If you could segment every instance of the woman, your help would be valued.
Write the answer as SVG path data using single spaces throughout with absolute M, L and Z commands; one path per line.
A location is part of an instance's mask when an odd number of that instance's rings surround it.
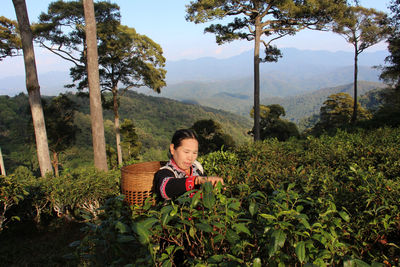
M 223 183 L 223 179 L 219 177 L 210 177 L 204 176 L 202 167 L 200 163 L 196 161 L 198 154 L 198 140 L 195 132 L 189 129 L 182 129 L 175 132 L 170 145 L 170 161 L 155 174 L 154 181 L 154 190 L 158 196 L 166 200 L 175 198 L 185 193 L 186 192 L 200 187 L 200 185 L 206 182 L 211 182 L 214 186 L 219 182 Z

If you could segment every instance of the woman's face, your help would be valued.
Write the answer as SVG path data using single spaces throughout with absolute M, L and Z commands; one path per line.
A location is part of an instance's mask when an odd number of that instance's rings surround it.
M 170 145 L 170 150 L 173 158 L 176 164 L 177 164 L 179 168 L 185 171 L 189 170 L 192 165 L 196 159 L 198 155 L 198 141 L 195 139 L 189 138 L 191 139 L 184 139 L 181 141 L 181 145 L 177 148 L 175 149 L 173 144 Z

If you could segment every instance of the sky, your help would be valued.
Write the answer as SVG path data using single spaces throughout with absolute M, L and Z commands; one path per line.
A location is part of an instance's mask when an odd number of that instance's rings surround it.
M 205 57 L 226 58 L 231 57 L 252 49 L 254 42 L 244 41 L 236 41 L 218 46 L 215 41 L 215 35 L 208 33 L 204 33 L 205 24 L 195 24 L 185 20 L 185 5 L 191 1 L 173 0 L 113 0 L 109 2 L 119 4 L 122 24 L 135 28 L 138 33 L 146 35 L 161 45 L 167 62 L 188 59 L 195 59 Z M 286 48 L 291 47 L 304 50 L 352 51 L 352 46 L 345 41 L 343 37 L 333 33 L 307 30 L 300 32 L 293 36 L 286 36 L 274 42 L 279 48 Z M 50 52 L 35 45 L 36 64 L 39 74 L 54 71 L 63 71 L 68 70 L 70 65 Z M 7 58 L 0 62 L 0 79 L 9 76 L 14 76 L 24 74 L 23 59 L 20 55 L 19 57 Z M 31 23 L 37 22 L 39 14 L 46 11 L 49 4 L 54 1 L 46 0 L 26 0 L 29 18 Z M 360 0 L 361 5 L 370 8 L 374 8 L 380 11 L 389 12 L 387 7 L 391 0 Z M 0 15 L 16 20 L 14 8 L 11 0 L 2 0 Z M 368 49 L 369 52 L 388 49 L 386 44 L 382 42 Z

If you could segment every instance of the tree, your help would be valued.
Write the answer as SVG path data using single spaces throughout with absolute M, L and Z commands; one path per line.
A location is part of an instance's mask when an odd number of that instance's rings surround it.
M 79 129 L 74 123 L 75 112 L 78 108 L 76 106 L 66 95 L 62 94 L 57 97 L 53 98 L 49 105 L 44 104 L 44 112 L 46 116 L 46 126 L 48 134 L 49 140 L 49 148 L 53 155 L 52 163 L 56 177 L 59 173 L 59 167 L 61 164 L 59 160 L 59 154 L 63 151 L 67 149 L 70 145 L 74 143 L 76 135 Z
M 220 124 L 210 119 L 208 120 L 200 120 L 195 122 L 191 128 L 195 131 L 198 137 L 199 145 L 199 154 L 204 155 L 212 152 L 221 150 L 222 148 L 229 149 L 235 147 L 235 143 L 233 139 L 230 135 L 224 133 Z
M 284 141 L 288 140 L 292 136 L 299 137 L 299 132 L 295 123 L 285 120 L 281 119 L 280 116 L 285 116 L 285 111 L 283 107 L 278 104 L 267 105 L 269 106 L 260 105 L 260 137 L 262 141 L 268 138 L 276 138 L 280 141 Z M 251 117 L 254 117 L 254 107 L 250 113 Z M 254 129 L 249 134 L 254 134 Z
M 99 2 L 95 4 L 96 12 L 99 59 L 99 72 L 102 91 L 110 91 L 112 95 L 111 106 L 114 113 L 114 122 L 118 160 L 120 166 L 122 162 L 122 151 L 120 143 L 119 100 L 119 95 L 132 87 L 146 86 L 159 93 L 166 84 L 164 80 L 166 72 L 163 68 L 166 64 L 161 47 L 148 37 L 137 33 L 134 29 L 120 24 L 118 6 L 105 2 Z M 88 85 L 86 68 L 84 63 L 86 55 L 83 44 L 85 36 L 81 32 L 80 24 L 83 18 L 81 12 L 75 2 L 66 3 L 58 1 L 49 6 L 48 13 L 40 16 L 40 24 L 37 29 L 41 36 L 40 41 L 43 46 L 73 62 L 75 66 L 70 69 L 70 73 L 75 83 L 68 87 L 77 87 L 79 91 L 86 89 Z M 74 53 L 80 54 L 80 57 L 73 57 Z M 46 45 L 46 41 L 50 42 L 51 46 Z M 120 90 L 117 86 L 125 86 Z M 75 10 L 72 15 L 69 10 Z M 66 27 L 66 30 L 61 30 L 61 27 Z
M 386 82 L 392 85 L 396 90 L 396 91 L 400 92 L 400 0 L 392 0 L 390 6 L 390 10 L 392 11 L 392 15 L 390 19 L 390 24 L 392 29 L 393 29 L 388 39 L 388 49 L 390 54 L 385 60 L 386 63 L 389 63 L 389 65 L 384 67 L 380 77 L 382 79 Z M 397 99 L 400 100 L 400 97 Z
M 21 37 L 22 48 L 24 57 L 24 61 L 26 76 L 26 85 L 28 92 L 35 134 L 37 153 L 41 174 L 43 176 L 52 172 L 52 168 L 50 158 L 44 117 L 40 94 L 40 87 L 38 81 L 35 58 L 33 44 L 33 37 L 29 21 L 25 0 L 13 0 L 13 3 L 17 17 L 19 30 Z
M 93 0 L 83 0 L 85 24 L 85 28 L 87 52 L 87 65 L 88 81 L 90 97 L 90 106 L 92 133 L 94 156 L 94 164 L 97 169 L 106 171 L 108 170 L 107 163 L 105 142 L 103 117 L 102 110 L 100 92 L 100 86 L 98 62 L 97 40 L 96 33 L 96 24 Z
M 349 94 L 345 93 L 331 94 L 320 109 L 320 120 L 314 128 L 316 131 L 333 129 L 350 124 L 352 119 L 353 113 L 354 107 L 353 109 L 354 102 L 353 98 Z M 371 114 L 357 103 L 358 107 L 357 120 L 365 120 L 371 118 Z
M 5 16 L 0 16 L 0 61 L 4 58 L 8 56 L 13 56 L 17 55 L 19 50 L 22 48 L 21 45 L 21 40 L 19 34 L 17 30 L 18 26 L 16 21 L 10 20 L 4 17 Z
M 121 130 L 122 140 L 121 145 L 124 149 L 123 150 L 123 158 L 125 162 L 130 162 L 133 160 L 137 160 L 139 155 L 140 151 L 142 145 L 136 132 L 135 127 L 132 121 L 128 119 L 126 119 L 122 122 L 121 126 Z
M 127 90 L 133 87 L 138 87 L 145 86 L 150 88 L 159 93 L 166 84 L 164 79 L 166 72 L 163 68 L 165 65 L 165 59 L 161 47 L 147 36 L 138 34 L 134 29 L 121 25 L 116 25 L 116 27 L 99 27 L 99 56 L 101 85 L 103 91 L 110 91 L 112 94 L 112 100 L 111 104 L 114 114 L 114 122 L 116 137 L 116 143 L 118 159 L 118 164 L 122 166 L 122 151 L 120 141 L 119 103 L 119 96 Z M 86 78 L 86 71 L 81 67 L 76 66 L 72 70 L 74 80 L 80 80 L 78 89 L 83 90 L 86 86 L 85 82 Z M 125 86 L 121 90 L 117 87 L 121 85 Z
M 358 98 L 357 86 L 358 78 L 358 56 L 366 49 L 385 39 L 389 32 L 387 16 L 385 13 L 377 11 L 371 8 L 370 9 L 359 6 L 349 6 L 343 16 L 337 18 L 333 21 L 332 26 L 333 31 L 344 37 L 348 43 L 352 44 L 354 48 L 354 101 L 353 108 L 352 123 L 356 123 L 358 104 L 357 106 Z
M 344 8 L 346 3 L 346 0 L 323 0 L 317 1 L 277 0 L 211 0 L 197 0 L 192 2 L 187 7 L 187 14 L 186 19 L 195 23 L 202 23 L 217 19 L 222 19 L 226 17 L 233 16 L 235 20 L 225 25 L 217 24 L 213 24 L 206 28 L 205 31 L 216 34 L 216 43 L 221 44 L 239 39 L 254 41 L 254 140 L 260 140 L 260 114 L 259 110 L 260 106 L 260 90 L 259 67 L 259 62 L 273 62 L 278 60 L 281 55 L 280 50 L 270 44 L 274 41 L 287 35 L 292 35 L 301 30 L 307 28 L 311 28 L 320 29 L 321 25 L 326 24 L 331 18 L 331 14 L 335 13 Z M 262 60 L 260 57 L 260 44 L 263 43 L 265 50 L 265 56 Z M 266 36 L 268 40 L 261 38 Z

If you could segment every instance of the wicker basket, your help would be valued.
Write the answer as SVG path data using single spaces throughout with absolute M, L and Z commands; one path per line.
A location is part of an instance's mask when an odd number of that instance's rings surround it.
M 125 197 L 125 201 L 132 205 L 136 204 L 139 205 L 143 205 L 145 199 L 152 195 L 152 190 L 154 175 L 166 162 L 155 161 L 153 162 L 146 162 L 129 165 L 121 168 L 121 190 Z

